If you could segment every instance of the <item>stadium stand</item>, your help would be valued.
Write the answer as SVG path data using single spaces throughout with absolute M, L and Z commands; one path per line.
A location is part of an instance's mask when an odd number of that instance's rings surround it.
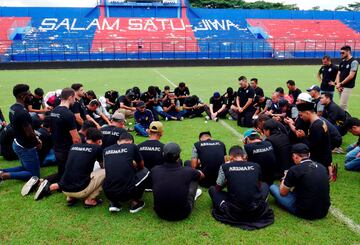
M 232 58 L 277 58 L 320 57 L 326 53 L 338 58 L 338 49 L 346 43 L 353 47 L 355 54 L 359 49 L 360 13 L 354 12 L 257 10 L 211 9 L 191 8 L 186 0 L 138 1 L 112 0 L 103 0 L 95 7 L 74 8 L 0 7 L 0 56 L 2 62 L 19 61 L 93 60 L 144 59 L 177 59 L 198 58 L 203 59 Z

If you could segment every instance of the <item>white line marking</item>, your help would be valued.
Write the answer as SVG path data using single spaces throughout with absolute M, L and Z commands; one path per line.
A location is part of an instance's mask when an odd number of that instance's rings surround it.
M 360 235 L 360 225 L 356 223 L 352 220 L 346 216 L 338 209 L 332 206 L 331 206 L 329 210 L 332 215 L 343 223 L 347 225 L 351 230 L 359 235 Z
M 234 128 L 226 122 L 223 120 L 219 120 L 220 124 L 224 126 L 224 127 L 230 131 L 237 137 L 238 137 L 241 142 L 243 141 L 244 136 Z
M 153 69 L 153 71 L 166 80 L 168 81 L 166 82 L 169 82 L 173 87 L 177 87 L 177 85 L 175 84 L 165 76 L 156 69 Z

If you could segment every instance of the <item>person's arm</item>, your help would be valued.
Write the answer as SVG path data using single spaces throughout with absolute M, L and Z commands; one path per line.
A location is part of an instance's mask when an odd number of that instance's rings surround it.
M 210 104 L 209 107 L 210 112 L 213 116 L 214 113 L 213 108 L 213 104 Z
M 197 150 L 195 146 L 195 144 L 192 149 L 191 163 L 191 167 L 194 169 L 196 169 L 197 168 L 199 163 Z
M 226 104 L 223 104 L 221 108 L 215 113 L 218 114 L 225 110 L 226 108 Z
M 280 195 L 283 196 L 287 196 L 290 190 L 290 188 L 288 188 L 288 187 L 284 185 L 284 180 L 282 180 L 280 186 Z
M 247 102 L 246 103 L 242 109 L 242 111 L 246 110 L 252 103 L 253 102 L 253 98 L 248 98 Z
M 87 120 L 93 122 L 98 129 L 102 128 L 101 127 L 91 116 L 87 114 L 86 117 Z
M 109 119 L 104 113 L 100 112 L 99 115 L 106 123 L 106 124 L 110 125 L 111 123 Z
M 241 109 L 240 104 L 240 99 L 238 95 L 236 98 L 236 104 L 238 108 L 239 111 Z
M 194 109 L 194 105 L 193 107 L 187 106 L 188 105 L 184 103 L 183 105 L 183 109 L 188 110 Z
M 322 83 L 322 76 L 321 69 L 320 69 L 317 74 L 317 78 L 320 83 Z
M 27 108 L 29 112 L 40 113 L 44 113 L 48 111 L 47 109 L 43 109 L 37 110 L 39 109 L 33 109 L 33 106 L 32 105 L 28 105 L 28 108 Z
M 70 130 L 69 132 L 71 136 L 73 144 L 77 144 L 81 143 L 81 139 L 79 134 L 77 130 L 78 129 L 72 129 L 74 130 Z
M 120 102 L 120 108 L 123 109 L 134 111 L 137 109 L 135 107 L 131 107 L 127 106 L 122 102 Z
M 351 70 L 349 74 L 344 80 L 339 83 L 339 86 L 342 87 L 347 83 L 351 81 L 355 76 L 358 69 L 358 65 L 359 65 L 357 61 L 355 59 L 351 64 Z
M 220 191 L 225 187 L 226 183 L 225 175 L 223 170 L 223 166 L 220 166 L 218 174 L 218 179 L 217 177 L 216 185 L 215 187 L 217 191 Z

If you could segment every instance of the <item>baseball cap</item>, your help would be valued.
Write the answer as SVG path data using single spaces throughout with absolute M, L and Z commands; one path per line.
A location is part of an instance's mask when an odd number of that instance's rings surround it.
M 309 153 L 309 148 L 306 144 L 300 143 L 293 145 L 292 148 L 291 153 L 294 153 L 305 154 Z
M 216 99 L 220 98 L 220 93 L 219 92 L 215 92 L 213 95 L 214 98 Z
M 139 101 L 137 104 L 137 108 L 145 107 L 145 105 L 144 101 Z
M 149 129 L 149 131 L 152 132 L 157 133 L 161 133 L 162 135 L 163 131 L 163 124 L 159 121 L 154 121 L 150 124 Z
M 243 139 L 245 142 L 246 138 L 247 138 L 252 135 L 259 135 L 257 131 L 253 129 L 248 129 L 244 134 L 244 138 Z
M 300 93 L 297 99 L 302 101 L 311 103 L 312 101 L 312 97 L 307 93 Z
M 299 112 L 308 111 L 314 111 L 315 109 L 315 104 L 311 102 L 312 103 L 305 102 L 307 103 L 301 103 L 296 105 L 297 108 Z
M 112 116 L 112 120 L 117 121 L 126 121 L 125 118 L 124 114 L 120 112 L 115 112 Z
M 315 91 L 319 92 L 321 91 L 320 87 L 316 85 L 312 85 L 311 87 L 307 89 L 307 92 L 309 92 L 313 90 L 317 90 Z
M 163 149 L 164 155 L 179 155 L 181 151 L 180 146 L 177 144 L 173 142 L 168 142 L 170 143 L 165 144 Z

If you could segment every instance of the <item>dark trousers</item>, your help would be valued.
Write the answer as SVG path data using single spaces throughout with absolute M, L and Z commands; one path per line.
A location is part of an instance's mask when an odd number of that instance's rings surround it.
M 219 209 L 221 209 L 221 206 L 229 200 L 229 196 L 228 192 L 222 191 L 217 191 L 215 187 L 213 186 L 211 186 L 208 191 L 213 204 L 214 208 Z M 269 194 L 269 187 L 266 183 L 262 183 L 261 190 L 261 195 L 263 200 L 266 200 Z
M 186 109 L 186 113 L 185 116 L 190 117 L 200 117 L 205 110 L 205 109 L 203 106 L 202 108 L 187 110 Z
M 69 151 L 67 150 L 55 150 L 55 156 L 58 167 L 58 172 L 52 175 L 50 175 L 44 178 L 46 179 L 51 183 L 58 183 L 60 180 L 65 171 L 65 167 L 68 156 Z
M 253 127 L 253 120 L 252 118 L 255 112 L 254 110 L 247 110 L 243 112 L 238 114 L 238 117 L 237 122 L 238 126 L 245 127 Z
M 149 173 L 149 169 L 145 168 L 136 173 L 136 175 L 133 181 L 124 191 L 120 193 L 116 193 L 109 191 L 104 190 L 106 197 L 112 202 L 125 202 L 131 200 L 139 200 L 142 198 L 145 188 L 146 178 L 147 180 Z
M 225 118 L 228 112 L 228 110 L 226 107 L 222 112 L 217 115 L 218 118 Z M 211 118 L 211 114 L 210 109 L 208 106 L 203 107 L 205 108 L 205 111 L 207 115 Z M 215 110 L 214 112 L 216 112 Z

